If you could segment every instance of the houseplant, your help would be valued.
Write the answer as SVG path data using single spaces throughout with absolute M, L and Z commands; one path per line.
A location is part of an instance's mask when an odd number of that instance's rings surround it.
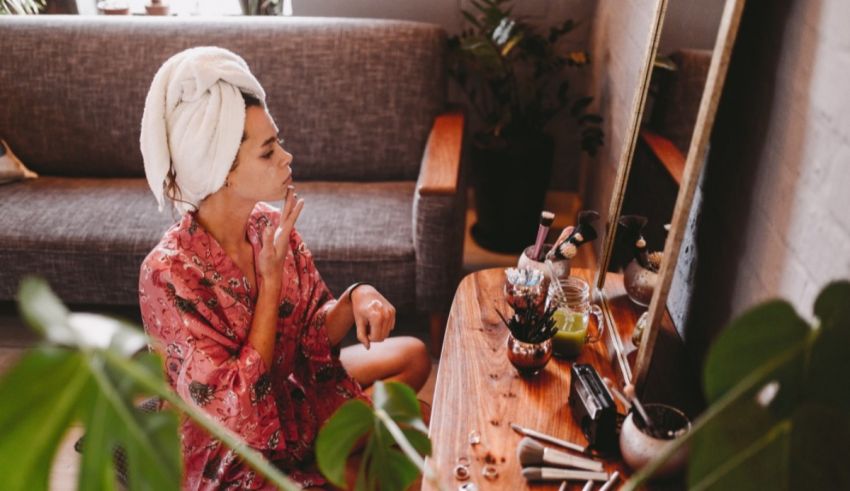
M 54 454 L 69 426 L 80 421 L 86 428 L 86 441 L 78 476 L 77 489 L 117 490 L 112 451 L 119 445 L 126 453 L 130 489 L 179 490 L 182 471 L 178 435 L 177 413 L 170 409 L 147 414 L 133 406 L 140 397 L 158 396 L 234 450 L 237 455 L 280 489 L 295 490 L 300 487 L 285 476 L 278 469 L 195 406 L 184 401 L 166 384 L 159 356 L 145 352 L 137 354 L 147 343 L 147 338 L 137 327 L 102 315 L 70 313 L 41 279 L 28 278 L 23 281 L 18 297 L 22 317 L 45 338 L 0 377 L 0 471 L 4 478 L 3 490 L 14 491 L 46 490 Z M 430 448 L 413 391 L 399 383 L 378 383 L 375 387 L 374 407 L 352 404 L 343 405 L 320 432 L 317 455 L 320 465 L 331 480 L 337 480 L 352 445 L 345 446 L 355 430 L 355 439 L 365 437 L 367 456 L 389 457 L 396 465 L 392 467 L 372 465 L 367 489 L 402 490 L 397 484 L 411 481 L 425 466 L 418 452 L 429 454 Z M 397 441 L 403 452 L 394 450 Z
M 471 156 L 472 160 L 478 221 L 473 228 L 473 238 L 488 249 L 517 253 L 533 239 L 537 216 L 541 210 L 552 166 L 554 140 L 548 132 L 551 122 L 569 112 L 579 121 L 582 149 L 592 155 L 603 142 L 600 116 L 585 113 L 593 98 L 585 97 L 570 99 L 566 71 L 588 64 L 588 54 L 583 51 L 566 51 L 561 48 L 563 37 L 575 28 L 575 22 L 569 20 L 543 34 L 523 19 L 512 15 L 509 0 L 473 0 L 474 12 L 462 11 L 468 27 L 460 34 L 449 39 L 448 72 L 463 90 L 477 128 L 474 132 Z
M 797 314 L 788 302 L 772 301 L 753 308 L 736 319 L 717 337 L 707 357 L 703 375 L 706 398 L 711 405 L 694 424 L 690 432 L 668 444 L 658 457 L 634 476 L 623 489 L 635 490 L 684 444 L 690 445 L 688 489 L 850 489 L 850 468 L 846 465 L 850 451 L 850 393 L 847 389 L 847 378 L 850 373 L 850 281 L 829 284 L 818 294 L 813 311 L 816 322 L 812 326 Z

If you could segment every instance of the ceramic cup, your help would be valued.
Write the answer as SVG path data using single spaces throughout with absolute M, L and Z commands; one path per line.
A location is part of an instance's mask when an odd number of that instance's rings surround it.
M 634 411 L 630 412 L 622 425 L 619 442 L 622 456 L 624 460 L 630 468 L 636 471 L 640 469 L 661 452 L 662 447 L 674 439 L 690 431 L 691 424 L 687 416 L 678 409 L 664 404 L 648 403 L 643 405 L 652 423 L 667 437 L 659 438 L 648 434 L 642 419 L 634 417 Z M 682 447 L 653 474 L 652 478 L 666 478 L 674 476 L 682 471 L 687 460 L 687 447 Z
M 534 246 L 532 245 L 525 248 L 518 261 L 517 268 L 531 268 L 538 269 L 551 278 L 552 272 L 545 262 L 534 260 L 530 257 Z M 552 263 L 556 279 L 562 279 L 570 276 L 571 260 L 553 260 Z M 553 244 L 544 244 L 542 248 L 542 254 L 543 256 L 552 248 Z

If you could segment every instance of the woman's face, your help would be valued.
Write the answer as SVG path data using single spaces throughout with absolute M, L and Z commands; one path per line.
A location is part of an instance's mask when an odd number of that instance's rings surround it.
M 238 150 L 235 167 L 228 175 L 228 191 L 243 199 L 253 201 L 278 201 L 283 199 L 285 189 L 292 181 L 291 163 L 294 157 L 284 149 L 278 135 L 278 129 L 267 111 L 261 107 L 254 106 L 246 108 L 245 137 Z

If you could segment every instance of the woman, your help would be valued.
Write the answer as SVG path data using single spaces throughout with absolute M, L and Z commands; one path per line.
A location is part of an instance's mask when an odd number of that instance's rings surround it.
M 431 368 L 424 344 L 413 338 L 387 338 L 395 323 L 395 308 L 369 284 L 354 284 L 335 300 L 321 278 L 295 224 L 305 204 L 292 185 L 292 156 L 284 149 L 276 126 L 264 105 L 265 93 L 241 58 L 225 49 L 192 48 L 173 56 L 157 72 L 147 97 L 140 140 L 148 181 L 161 206 L 168 199 L 183 215 L 142 263 L 139 290 L 144 326 L 152 340 L 152 348 L 164 358 L 168 380 L 181 397 L 196 404 L 304 486 L 319 486 L 325 483 L 315 466 L 312 444 L 321 425 L 342 403 L 351 398 L 368 398 L 362 388 L 380 379 L 400 380 L 419 391 Z M 185 489 L 263 489 L 268 486 L 229 450 L 188 419 L 181 424 Z M 360 344 L 340 350 L 339 344 L 353 324 Z M 284 200 L 280 211 L 262 202 Z

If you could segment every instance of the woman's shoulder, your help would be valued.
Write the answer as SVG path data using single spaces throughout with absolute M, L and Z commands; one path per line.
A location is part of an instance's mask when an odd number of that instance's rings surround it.
M 187 239 L 186 235 L 191 235 L 194 221 L 188 213 L 168 229 L 142 262 L 142 270 L 164 270 L 183 269 L 184 265 L 191 262 L 190 246 L 192 241 Z

